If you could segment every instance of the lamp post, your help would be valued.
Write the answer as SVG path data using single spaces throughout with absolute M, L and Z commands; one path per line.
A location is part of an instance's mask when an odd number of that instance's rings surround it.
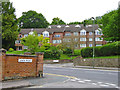
M 94 67 L 94 63 L 95 51 L 95 30 L 94 30 L 95 18 L 94 17 L 90 18 L 93 20 L 93 69 Z

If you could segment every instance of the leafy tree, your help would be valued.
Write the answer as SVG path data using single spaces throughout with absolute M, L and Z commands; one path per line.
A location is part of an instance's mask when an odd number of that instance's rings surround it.
M 52 21 L 51 25 L 61 25 L 66 24 L 64 21 L 57 17 L 55 18 L 53 18 Z
M 43 51 L 43 48 L 46 49 L 45 46 L 49 46 L 49 48 L 51 44 L 49 43 L 47 42 L 49 42 L 49 38 L 44 38 L 43 35 L 39 36 L 38 37 L 36 32 L 35 32 L 31 35 L 26 36 L 28 37 L 21 38 L 21 44 L 25 45 L 23 46 L 28 46 L 29 51 L 32 53 L 38 52 L 41 48 Z M 41 44 L 41 47 L 38 45 Z
M 67 25 L 77 24 L 81 24 L 81 22 L 71 22 Z
M 21 28 L 46 28 L 49 24 L 45 17 L 40 13 L 38 13 L 35 11 L 29 10 L 31 11 L 25 12 L 23 12 L 21 17 L 19 19 L 19 24 Z
M 120 41 L 120 27 L 119 29 L 120 26 L 118 24 L 120 23 L 119 19 L 120 21 L 120 14 L 119 16 L 120 12 L 120 9 L 119 11 L 120 8 L 118 8 L 118 10 L 114 10 L 108 13 L 103 16 L 102 17 L 102 25 L 100 26 L 102 29 L 102 31 L 104 35 L 103 36 L 106 41 L 112 41 L 112 42 L 116 41 Z
M 2 47 L 6 49 L 9 49 L 9 47 L 14 47 L 14 43 L 19 33 L 18 34 L 19 30 L 18 25 L 18 20 L 16 18 L 15 13 L 15 9 L 12 5 L 12 3 L 8 2 L 2 2 Z

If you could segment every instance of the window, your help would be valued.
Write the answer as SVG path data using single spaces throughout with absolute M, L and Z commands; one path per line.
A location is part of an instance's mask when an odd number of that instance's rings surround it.
M 45 37 L 49 37 L 50 36 L 46 33 L 42 35 Z
M 75 38 L 74 41 L 78 41 L 78 38 Z
M 95 33 L 95 35 L 103 35 L 102 32 L 103 31 L 96 30 Z
M 89 32 L 89 35 L 92 35 L 92 32 Z
M 96 46 L 102 46 L 102 44 L 96 44 Z
M 71 33 L 66 33 L 65 36 L 71 36 Z
M 19 45 L 18 50 L 22 50 L 22 46 L 20 46 Z
M 74 32 L 74 36 L 78 36 L 78 32 Z
M 92 41 L 92 38 L 89 38 L 89 41 Z
M 60 35 L 56 35 L 53 37 L 60 37 Z
M 53 43 L 61 43 L 61 40 L 53 40 Z
M 41 34 L 38 34 L 39 37 Z
M 27 37 L 28 35 L 29 34 L 24 34 L 24 37 Z
M 86 38 L 80 38 L 80 41 L 86 41 Z
M 95 40 L 96 41 L 103 41 L 103 38 L 96 37 Z
M 24 49 L 28 49 L 28 46 L 24 46 Z
M 76 47 L 74 48 L 78 48 L 78 44 L 74 45 Z
M 92 44 L 89 44 L 89 47 L 92 47 Z
M 44 31 L 43 33 L 43 37 L 49 37 L 49 32 L 48 31 Z
M 80 44 L 80 47 L 86 47 L 86 44 Z
M 16 44 L 20 44 L 22 42 L 20 40 L 16 40 L 15 42 Z
M 72 40 L 70 38 L 66 38 L 62 40 L 65 42 L 70 42 Z
M 20 35 L 19 38 L 22 38 L 22 35 Z
M 80 35 L 86 35 L 86 31 L 85 30 L 81 30 L 80 33 Z

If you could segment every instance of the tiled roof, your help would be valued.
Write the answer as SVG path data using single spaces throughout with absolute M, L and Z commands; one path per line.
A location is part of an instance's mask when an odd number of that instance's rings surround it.
M 79 32 L 83 29 L 84 29 L 88 32 L 94 31 L 93 30 L 93 25 L 88 25 L 85 27 L 84 28 L 83 24 L 80 24 L 79 26 L 81 27 L 76 27 L 76 25 L 67 25 L 68 26 L 70 27 L 65 27 L 66 25 L 60 25 L 61 27 L 62 28 L 58 27 L 60 28 L 56 27 L 59 25 L 51 25 L 50 24 L 51 28 L 34 28 L 33 31 L 35 31 L 40 34 L 44 31 L 46 30 L 47 31 L 51 34 L 55 32 Z M 21 32 L 19 33 L 23 34 L 27 34 L 32 30 L 30 29 L 21 29 Z M 98 24 L 94 25 L 94 30 L 96 30 L 100 27 L 97 25 Z M 78 26 L 78 25 L 77 25 L 77 26 Z

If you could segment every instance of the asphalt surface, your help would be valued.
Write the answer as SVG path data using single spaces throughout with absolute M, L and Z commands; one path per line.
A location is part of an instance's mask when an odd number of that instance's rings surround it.
M 118 71 L 116 70 L 117 71 L 111 70 L 105 70 L 91 69 L 75 68 L 67 67 L 69 68 L 65 67 L 59 67 L 55 65 L 51 66 L 53 65 L 45 65 L 44 68 L 44 73 L 50 73 L 54 74 L 63 75 L 72 76 L 78 78 L 75 80 L 72 80 L 76 82 L 76 81 L 79 82 L 88 81 L 86 82 L 90 81 L 88 82 L 94 84 L 92 85 L 96 85 L 103 84 L 100 86 L 108 86 L 106 85 L 111 86 L 109 85 L 114 86 L 116 86 L 117 88 L 118 84 Z

